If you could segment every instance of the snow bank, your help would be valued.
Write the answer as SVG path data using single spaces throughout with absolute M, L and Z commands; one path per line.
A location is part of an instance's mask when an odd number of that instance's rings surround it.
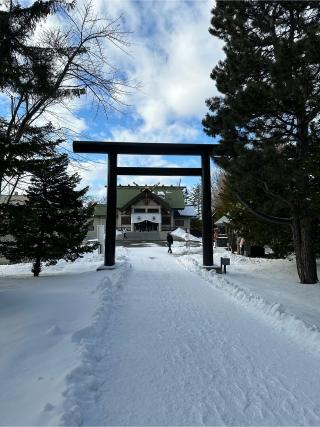
M 99 254 L 96 251 L 92 253 L 87 253 L 73 262 L 63 260 L 59 260 L 54 266 L 47 266 L 43 265 L 40 277 L 52 276 L 61 274 L 80 273 L 91 271 L 95 271 L 97 267 L 103 263 L 103 255 Z M 0 265 L 0 278 L 13 278 L 15 277 L 20 278 L 34 276 L 31 271 L 32 263 L 21 263 L 17 264 L 8 264 Z M 124 248 L 117 248 L 120 256 Z
M 0 321 L 3 326 L 0 331 L 0 378 L 1 389 L 0 410 L 0 425 L 57 425 L 61 423 L 76 425 L 81 424 L 81 415 L 77 409 L 78 402 L 83 398 L 91 396 L 96 380 L 90 377 L 90 358 L 85 355 L 92 343 L 97 358 L 96 339 L 97 328 L 105 326 L 106 313 L 111 301 L 120 285 L 120 281 L 127 268 L 127 248 L 116 248 L 117 269 L 95 272 L 97 266 L 101 265 L 103 260 L 101 255 L 89 254 L 73 263 L 59 261 L 56 266 L 45 267 L 40 277 L 34 278 L 30 270 L 32 264 L 0 265 Z M 77 396 L 73 393 L 74 385 L 78 380 Z M 87 335 L 92 332 L 92 338 Z
M 100 367 L 99 362 L 105 357 L 105 353 L 108 349 L 108 345 L 104 343 L 105 335 L 108 325 L 108 318 L 111 307 L 116 305 L 116 300 L 118 292 L 121 288 L 125 280 L 126 272 L 130 266 L 124 253 L 123 255 L 117 258 L 117 269 L 109 271 L 109 275 L 104 277 L 97 290 L 99 294 L 99 303 L 91 325 L 73 333 L 72 338 L 73 342 L 77 343 L 80 350 L 80 360 L 78 364 L 65 378 L 66 386 L 64 393 L 63 392 L 64 399 L 62 415 L 60 419 L 59 425 L 74 426 L 79 426 L 83 424 L 83 416 L 89 417 L 90 409 L 95 407 L 95 402 L 99 395 L 99 389 L 103 385 L 104 377 Z
M 226 277 L 201 269 L 201 247 L 186 248 L 184 242 L 175 242 L 174 253 L 185 268 L 201 276 L 222 294 L 213 294 L 208 285 L 194 275 L 182 270 L 163 246 L 155 245 L 131 249 L 116 247 L 118 269 L 93 272 L 103 257 L 90 254 L 74 263 L 60 262 L 55 266 L 45 268 L 42 276 L 36 279 L 31 276 L 30 265 L 0 266 L 0 322 L 4 326 L 0 331 L 0 381 L 1 386 L 0 425 L 188 425 L 227 425 L 318 425 L 319 418 L 317 365 L 319 359 L 306 354 L 290 360 L 288 336 L 302 347 L 318 355 L 320 350 L 320 328 L 309 325 L 299 317 L 300 313 L 316 318 L 320 286 L 300 286 L 293 277 L 294 263 L 282 260 L 250 259 L 215 250 L 215 262 L 221 256 L 231 256 L 231 265 Z M 293 314 L 288 312 L 288 301 L 294 302 Z M 132 275 L 129 271 L 128 253 L 133 266 Z M 271 328 L 284 336 L 269 333 Z M 106 418 L 119 421 L 107 423 Z M 291 365 L 296 375 L 291 377 Z M 251 329 L 246 328 L 249 317 Z M 215 412 L 217 407 L 224 418 Z M 188 251 L 189 256 L 178 256 Z M 225 295 L 232 300 L 228 305 Z M 247 317 L 245 310 L 254 315 Z
M 196 254 L 200 254 L 202 251 L 202 246 L 192 246 L 186 247 L 186 244 L 183 242 L 179 242 L 175 241 L 172 247 L 173 251 L 173 256 L 178 256 Z
M 294 341 L 305 348 L 314 353 L 320 354 L 320 328 L 314 325 L 309 325 L 305 322 L 296 316 L 288 313 L 282 304 L 275 302 L 270 302 L 261 297 L 234 283 L 228 274 L 224 275 L 217 274 L 214 270 L 206 270 L 201 267 L 200 260 L 190 256 L 184 256 L 177 260 L 182 265 L 188 270 L 197 273 L 215 288 L 220 290 L 235 301 L 257 316 L 259 320 L 266 322 L 280 333 L 284 333 Z M 221 256 L 231 256 L 236 263 L 244 264 L 242 263 L 258 264 L 275 261 L 273 260 L 257 259 L 235 256 L 227 252 L 219 254 Z M 284 260 L 275 260 L 280 262 Z
M 172 235 L 180 238 L 184 240 L 185 240 L 200 242 L 203 240 L 200 238 L 198 238 L 187 232 L 181 228 L 177 228 L 177 229 L 171 232 Z

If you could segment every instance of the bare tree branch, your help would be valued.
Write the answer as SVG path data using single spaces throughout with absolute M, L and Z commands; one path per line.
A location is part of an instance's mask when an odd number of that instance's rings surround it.
M 26 70 L 21 88 L 15 92 L 13 88 L 7 90 L 11 100 L 11 107 L 10 116 L 6 127 L 7 143 L 12 146 L 21 142 L 30 126 L 34 126 L 39 120 L 44 118 L 46 113 L 52 112 L 53 107 L 59 105 L 65 106 L 74 98 L 79 97 L 85 94 L 106 114 L 111 110 L 121 111 L 122 107 L 127 106 L 126 98 L 130 90 L 134 89 L 136 85 L 128 81 L 124 76 L 110 61 L 107 57 L 107 48 L 111 45 L 125 52 L 129 44 L 127 40 L 127 33 L 121 30 L 120 25 L 121 17 L 113 20 L 104 19 L 95 15 L 90 2 L 72 11 L 65 9 L 61 11 L 64 20 L 59 28 L 44 31 L 38 36 L 37 45 L 27 47 L 38 56 L 40 64 L 42 60 L 48 66 L 49 72 L 48 82 L 49 90 L 43 90 L 37 86 L 33 72 L 33 63 L 26 57 L 21 56 L 21 67 Z M 6 164 L 10 164 L 13 154 L 9 146 L 4 159 Z M 4 189 L 1 183 L 5 176 L 8 176 L 8 171 L 0 169 L 0 188 Z

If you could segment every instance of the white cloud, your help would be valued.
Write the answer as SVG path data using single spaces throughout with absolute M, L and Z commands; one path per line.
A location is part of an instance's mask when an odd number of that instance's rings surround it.
M 89 160 L 88 161 L 78 162 L 73 162 L 69 167 L 69 172 L 73 173 L 77 172 L 81 177 L 81 181 L 79 187 L 81 188 L 89 186 L 88 194 L 97 198 L 102 198 L 106 196 L 106 190 L 105 186 L 107 182 L 107 162 L 102 160 L 98 162 L 93 162 Z
M 179 0 L 134 1 L 130 0 L 93 0 L 93 6 L 98 15 L 113 18 L 121 17 L 122 28 L 132 34 L 127 35 L 132 44 L 127 50 L 128 55 L 108 42 L 105 46 L 108 60 L 135 82 L 140 82 L 140 89 L 133 91 L 132 96 L 124 95 L 124 100 L 132 106 L 125 113 L 131 117 L 130 126 L 127 121 L 115 114 L 116 120 L 108 121 L 102 120 L 93 132 L 81 111 L 87 100 L 83 98 L 68 110 L 56 109 L 55 113 L 60 126 L 71 128 L 78 133 L 86 132 L 86 139 L 140 142 L 200 142 L 202 136 L 200 123 L 206 112 L 205 100 L 215 94 L 216 90 L 210 74 L 216 63 L 223 58 L 222 44 L 208 33 L 211 16 L 210 11 L 213 6 L 212 0 L 183 1 Z M 94 193 L 104 195 L 107 172 L 106 163 L 93 164 L 88 161 L 83 163 L 86 169 L 78 171 L 83 179 L 82 185 L 90 185 Z M 181 164 L 179 159 L 160 156 L 142 156 L 137 160 L 136 156 L 121 156 L 120 161 L 122 165 L 165 166 Z M 141 184 L 158 182 L 171 184 L 176 184 L 179 178 L 147 177 L 119 177 L 119 182 L 124 183 L 135 181 Z M 183 166 L 197 167 L 197 160 L 185 157 Z M 56 21 L 54 16 L 48 25 L 55 25 Z
M 84 117 L 80 117 L 79 113 L 85 104 L 85 97 L 83 98 L 78 98 L 71 100 L 67 100 L 64 104 L 57 104 L 53 106 L 44 113 L 41 118 L 41 121 L 46 122 L 50 121 L 56 128 L 62 128 L 73 133 L 77 133 L 79 134 L 87 129 L 88 125 Z
M 175 120 L 195 117 L 200 120 L 206 112 L 205 99 L 213 95 L 215 88 L 210 76 L 210 72 L 217 61 L 223 57 L 222 45 L 208 33 L 210 18 L 211 1 L 186 2 L 180 1 L 161 1 L 147 2 L 134 2 L 135 9 L 130 1 L 128 25 L 132 25 L 133 33 L 132 37 L 134 44 L 130 50 L 132 57 L 126 58 L 132 79 L 141 81 L 142 89 L 134 98 L 134 104 L 138 113 L 144 121 L 144 125 L 147 130 L 160 129 Z M 115 14 L 115 3 L 119 4 L 118 12 L 129 2 L 111 2 Z M 134 27 L 137 23 L 137 14 L 140 18 L 140 27 Z M 149 26 L 149 30 L 142 30 Z
M 109 128 L 110 124 L 106 122 L 107 133 L 102 126 L 99 135 L 92 135 L 93 139 L 129 142 L 153 142 L 157 143 L 176 142 L 200 142 L 202 134 L 200 122 L 206 112 L 205 99 L 215 94 L 215 87 L 210 75 L 213 67 L 223 56 L 221 44 L 208 33 L 211 15 L 212 1 L 143 1 L 119 0 L 115 1 L 95 0 L 94 5 L 98 13 L 115 18 L 122 14 L 123 29 L 131 32 L 130 39 L 132 43 L 128 56 L 115 47 L 107 45 L 107 51 L 113 63 L 126 72 L 130 80 L 141 82 L 141 87 L 125 100 L 133 106 L 129 113 L 133 119 L 134 127 L 122 126 L 120 117 L 117 125 Z M 182 166 L 182 160 L 175 157 L 153 156 L 120 156 L 119 163 L 123 166 L 150 166 L 167 167 Z M 118 183 L 126 184 L 134 181 L 141 185 L 159 182 L 166 184 L 177 184 L 180 177 L 118 176 Z M 199 167 L 199 158 L 183 157 L 183 167 Z M 100 175 L 105 184 L 107 171 L 103 168 Z M 95 175 L 98 181 L 97 169 L 89 181 L 95 183 Z M 190 179 L 185 178 L 183 183 Z M 199 125 L 194 125 L 197 120 Z
M 88 160 L 82 162 L 72 163 L 69 168 L 69 172 L 73 173 L 77 172 L 81 177 L 81 181 L 79 188 L 89 186 L 88 194 L 97 199 L 101 199 L 106 196 L 107 172 L 107 162 L 105 161 L 93 162 Z M 119 165 L 124 166 L 144 166 L 173 167 L 177 165 L 166 160 L 161 156 L 138 156 L 120 156 Z M 140 185 L 153 185 L 160 182 L 161 184 L 170 185 L 176 185 L 179 181 L 179 177 L 140 176 L 139 176 L 118 176 L 118 184 L 126 185 L 135 182 Z
M 215 93 L 215 87 L 210 75 L 213 67 L 223 56 L 222 43 L 210 35 L 208 31 L 211 16 L 210 11 L 213 6 L 212 1 L 207 0 L 189 1 L 180 0 L 176 1 L 141 1 L 121 0 L 114 1 L 100 0 L 95 0 L 94 5 L 97 11 L 113 18 L 123 15 L 123 21 L 124 29 L 132 32 L 130 39 L 132 44 L 129 50 L 130 55 L 124 55 L 117 49 L 107 47 L 118 66 L 125 71 L 130 79 L 141 82 L 141 89 L 126 99 L 135 109 L 143 124 L 146 131 L 162 129 L 177 120 L 195 118 L 200 121 L 206 112 L 205 100 Z
M 105 44 L 108 61 L 124 72 L 132 81 L 141 83 L 140 90 L 133 91 L 132 96 L 124 95 L 124 100 L 132 105 L 134 114 L 142 123 L 138 133 L 149 137 L 151 132 L 158 131 L 166 135 L 168 126 L 178 123 L 173 136 L 181 141 L 187 134 L 179 122 L 194 119 L 200 121 L 206 112 L 205 99 L 213 95 L 215 91 L 214 84 L 210 78 L 211 69 L 223 55 L 221 43 L 209 34 L 208 29 L 210 22 L 210 11 L 213 5 L 211 0 L 186 1 L 180 0 L 137 1 L 127 0 L 93 0 L 92 5 L 98 16 L 113 19 L 120 18 L 123 30 L 132 33 L 127 36 L 132 44 L 128 51 L 128 55 L 109 42 Z M 71 111 L 62 114 L 60 120 L 71 125 L 77 133 L 86 130 L 86 124 L 83 118 L 79 118 L 79 109 L 71 109 Z M 59 15 L 52 15 L 42 27 L 44 29 L 58 26 L 61 22 Z M 85 0 L 77 3 L 80 8 Z
M 119 126 L 111 129 L 112 136 L 112 140 L 126 142 L 155 142 L 159 143 L 178 142 L 182 142 L 188 140 L 195 140 L 199 135 L 199 131 L 191 125 L 185 122 L 177 122 L 158 129 L 151 129 L 144 125 L 138 127 L 134 129 L 123 128 Z

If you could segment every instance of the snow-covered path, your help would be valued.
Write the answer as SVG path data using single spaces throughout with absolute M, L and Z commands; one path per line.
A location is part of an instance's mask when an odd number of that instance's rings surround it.
M 92 398 L 81 392 L 81 383 L 77 376 L 70 376 L 70 385 L 74 381 L 72 392 L 76 399 L 82 423 L 86 425 L 314 425 L 320 425 L 320 377 L 318 356 L 309 353 L 250 313 L 217 290 L 211 287 L 197 275 L 186 271 L 176 263 L 175 257 L 167 255 L 164 248 L 138 248 L 129 251 L 129 260 L 132 266 L 112 303 L 101 339 L 89 353 L 84 363 L 94 365 L 90 375 L 99 381 L 92 386 L 93 394 Z M 76 422 L 71 415 L 65 419 L 66 424 Z

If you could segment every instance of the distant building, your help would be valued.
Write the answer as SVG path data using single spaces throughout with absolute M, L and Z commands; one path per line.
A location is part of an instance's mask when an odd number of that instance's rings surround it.
M 196 216 L 196 212 L 193 206 L 186 206 L 184 201 L 183 192 L 185 187 L 173 186 L 155 186 L 151 187 L 143 186 L 129 186 L 117 186 L 117 213 L 116 226 L 118 230 L 125 229 L 129 232 L 139 232 L 150 231 L 165 232 L 173 230 L 179 227 L 184 229 L 190 231 L 190 222 L 191 218 Z M 95 209 L 94 218 L 91 229 L 88 234 L 87 238 L 103 240 L 103 236 L 105 232 L 106 210 L 106 204 L 98 204 Z

